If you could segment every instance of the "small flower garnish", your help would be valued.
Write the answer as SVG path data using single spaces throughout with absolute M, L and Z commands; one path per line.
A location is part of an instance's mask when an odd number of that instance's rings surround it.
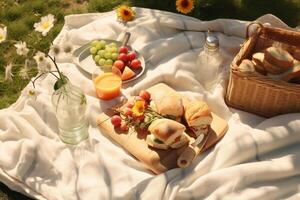
M 26 87 L 22 92 L 22 94 L 30 99 L 32 99 L 36 100 L 37 96 L 42 92 L 40 92 L 35 89 L 30 87 Z
M 0 43 L 1 43 L 6 40 L 7 34 L 7 27 L 6 26 L 4 27 L 0 27 Z
M 47 56 L 43 53 L 39 51 L 35 54 L 35 56 L 33 57 L 37 64 L 37 66 L 39 73 L 43 73 L 47 71 L 47 69 L 51 68 L 51 64 L 50 63 L 46 57 Z
M 194 8 L 194 1 L 192 0 L 176 0 L 176 7 L 177 11 L 183 13 L 183 14 L 187 14 L 191 12 Z
M 41 21 L 37 23 L 34 24 L 35 31 L 40 32 L 41 32 L 43 36 L 46 36 L 51 29 L 54 25 L 54 21 L 55 21 L 54 15 L 50 14 L 49 14 L 46 16 L 41 17 Z
M 122 6 L 117 7 L 116 12 L 117 12 L 117 16 L 121 21 L 125 22 L 132 21 L 135 17 L 135 12 L 131 7 L 124 5 L 120 5 Z
M 145 108 L 145 101 L 141 100 L 137 100 L 139 101 L 136 101 L 132 109 L 133 116 L 138 117 L 142 116 L 144 114 Z
M 22 56 L 22 55 L 26 56 L 28 54 L 29 50 L 27 47 L 26 42 L 23 42 L 21 41 L 14 45 L 16 48 L 16 50 L 17 54 Z
M 7 81 L 12 81 L 12 77 L 14 76 L 12 73 L 12 68 L 13 66 L 11 62 L 10 64 L 8 64 L 5 68 L 5 76 L 4 80 Z

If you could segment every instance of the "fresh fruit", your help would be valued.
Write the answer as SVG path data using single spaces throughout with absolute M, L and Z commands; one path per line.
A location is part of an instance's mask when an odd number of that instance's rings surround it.
M 124 53 L 120 53 L 118 57 L 118 60 L 123 60 L 121 61 L 126 62 L 127 60 L 128 59 L 126 54 Z
M 109 59 L 111 59 L 111 53 L 107 52 L 104 54 L 104 58 Z
M 98 50 L 97 55 L 100 55 L 101 58 L 104 58 L 105 52 L 106 54 L 105 50 Z
M 109 44 L 109 45 L 113 47 L 117 47 L 117 44 L 113 42 Z
M 135 76 L 135 72 L 130 69 L 130 68 L 126 66 L 123 72 L 121 78 L 123 79 L 121 80 L 126 80 L 130 79 Z
M 108 58 L 105 62 L 105 65 L 112 66 L 113 64 L 113 60 L 109 59 Z
M 125 46 L 121 46 L 119 49 L 119 53 L 121 54 L 122 53 L 127 54 L 128 52 L 128 48 Z
M 100 41 L 95 40 L 91 42 L 91 46 L 93 47 L 97 46 L 95 45 Z
M 149 101 L 151 98 L 151 94 L 148 92 L 144 90 L 141 90 L 139 94 L 140 97 L 146 101 Z
M 124 62 L 120 60 L 116 60 L 113 65 L 113 66 L 117 67 L 120 71 L 124 71 L 123 70 L 125 66 Z
M 111 122 L 113 126 L 117 127 L 121 125 L 122 120 L 120 116 L 119 115 L 115 115 L 111 117 Z
M 141 66 L 141 62 L 137 59 L 135 59 L 131 61 L 130 66 L 131 68 L 135 69 L 139 69 Z
M 95 47 L 91 47 L 90 50 L 91 55 L 92 54 L 96 54 L 97 52 L 97 48 Z
M 100 60 L 99 58 L 98 64 L 101 66 L 105 65 L 106 61 L 105 59 L 101 58 Z
M 112 52 L 111 57 L 113 60 L 117 60 L 118 58 L 118 53 L 113 53 Z
M 101 43 L 97 43 L 95 46 L 96 49 L 99 50 L 103 48 L 102 44 Z
M 120 78 L 122 76 L 122 72 L 116 67 L 112 66 L 111 70 L 112 72 L 113 73 L 119 76 Z
M 98 62 L 100 59 L 101 58 L 100 55 L 96 55 L 94 58 L 95 62 Z
M 136 59 L 137 56 L 135 52 L 133 51 L 127 54 L 127 56 L 128 60 L 131 61 L 135 59 Z
M 101 45 L 101 46 L 105 47 L 106 43 L 104 40 L 100 40 L 99 42 Z
M 122 122 L 120 126 L 120 130 L 125 132 L 129 130 L 129 128 L 128 124 L 127 124 L 124 122 Z

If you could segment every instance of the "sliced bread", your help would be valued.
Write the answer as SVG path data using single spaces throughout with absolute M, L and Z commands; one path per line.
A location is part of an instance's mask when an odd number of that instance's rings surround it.
M 276 75 L 281 74 L 287 71 L 288 69 L 289 71 L 289 68 L 285 68 L 279 67 L 270 63 L 265 59 L 264 62 L 264 67 L 269 74 L 271 74 Z
M 267 73 L 266 69 L 265 68 L 263 63 L 264 59 L 264 53 L 259 52 L 254 54 L 253 53 L 252 60 L 252 61 L 254 65 L 255 70 L 261 74 L 266 75 Z
M 275 47 L 270 47 L 265 50 L 265 60 L 272 65 L 274 65 L 281 68 L 289 68 L 293 66 L 293 58 L 290 54 L 290 53 L 283 49 Z

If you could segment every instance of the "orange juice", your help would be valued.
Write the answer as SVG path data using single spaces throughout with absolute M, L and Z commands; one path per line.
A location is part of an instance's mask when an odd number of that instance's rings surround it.
M 120 95 L 120 93 L 122 82 L 121 78 L 117 75 L 113 73 L 104 73 L 99 75 L 94 79 L 94 83 L 97 95 L 100 99 L 105 100 L 110 100 Z

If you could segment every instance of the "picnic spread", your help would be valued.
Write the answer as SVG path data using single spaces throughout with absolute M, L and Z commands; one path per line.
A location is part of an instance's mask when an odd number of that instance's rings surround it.
M 0 111 L 0 181 L 12 189 L 36 199 L 219 199 L 300 199 L 299 175 L 300 167 L 300 112 L 299 82 L 300 72 L 300 35 L 273 15 L 263 15 L 254 23 L 230 19 L 219 19 L 211 21 L 202 21 L 190 17 L 152 9 L 134 8 L 136 19 L 126 23 L 119 23 L 114 12 L 71 15 L 65 17 L 65 25 L 53 43 L 57 45 L 68 43 L 76 48 L 71 55 L 57 56 L 56 62 L 60 69 L 59 76 L 67 79 L 66 83 L 57 81 L 49 74 L 35 81 L 35 95 L 28 95 L 32 88 L 31 83 L 25 88 L 16 103 Z

